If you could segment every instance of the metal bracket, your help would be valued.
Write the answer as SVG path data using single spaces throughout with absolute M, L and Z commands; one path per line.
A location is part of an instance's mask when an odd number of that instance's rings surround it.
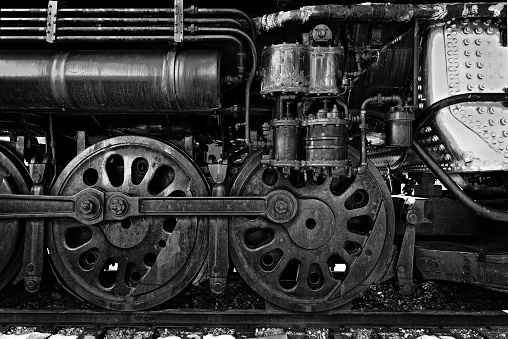
M 58 2 L 56 1 L 49 1 L 48 5 L 47 16 L 46 38 L 47 43 L 54 43 L 56 39 L 57 22 L 57 18 Z
M 223 182 L 225 180 L 226 176 L 227 168 L 227 164 L 208 164 L 208 166 L 211 176 L 215 183 L 219 184 Z
M 209 220 L 209 247 L 210 249 L 208 253 L 208 272 L 211 291 L 217 294 L 223 293 L 226 287 L 228 271 L 229 271 L 228 234 L 228 217 L 220 216 L 212 216 Z M 225 196 L 225 186 L 221 184 L 214 187 L 211 195 L 218 197 Z
M 416 200 L 409 208 L 406 215 L 406 227 L 396 267 L 399 286 L 400 290 L 399 293 L 403 295 L 411 295 L 414 291 L 413 272 L 416 226 L 422 224 L 432 222 L 427 218 L 425 218 L 424 214 L 425 200 Z
M 43 268 L 44 242 L 44 219 L 40 218 L 35 218 L 26 220 L 23 259 L 23 278 L 26 291 L 33 293 L 37 292 L 41 284 Z M 44 195 L 43 185 L 44 187 L 44 180 L 40 179 L 39 184 L 34 185 L 31 190 L 31 195 Z M 44 171 L 45 164 L 43 164 L 42 171 Z
M 183 0 L 175 0 L 174 3 L 174 42 L 177 43 L 183 42 L 183 33 L 184 29 L 183 22 L 183 17 L 184 11 L 183 4 Z

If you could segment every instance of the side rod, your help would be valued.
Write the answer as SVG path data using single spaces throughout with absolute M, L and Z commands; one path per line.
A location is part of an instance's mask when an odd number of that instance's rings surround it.
M 0 194 L 0 219 L 72 217 L 85 224 L 94 224 L 104 220 L 122 220 L 129 217 L 152 215 L 191 216 L 238 216 L 243 215 L 264 216 L 280 222 L 293 217 L 297 209 L 297 200 L 287 191 L 275 191 L 266 196 L 246 197 L 132 197 L 119 192 L 105 193 L 92 188 L 88 188 L 73 196 L 46 196 Z

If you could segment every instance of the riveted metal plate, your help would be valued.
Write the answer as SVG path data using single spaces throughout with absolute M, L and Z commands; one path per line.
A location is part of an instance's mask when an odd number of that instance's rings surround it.
M 426 52 L 422 66 L 422 92 L 420 98 L 425 100 L 424 107 L 450 96 L 471 93 L 501 93 L 508 85 L 508 48 L 502 46 L 498 24 L 490 21 L 460 19 L 435 25 L 429 28 L 428 36 L 425 48 Z M 433 156 L 445 170 L 452 172 L 467 172 L 508 170 L 508 109 L 499 103 L 465 103 L 451 106 L 441 110 L 425 123 L 416 134 L 417 139 Z

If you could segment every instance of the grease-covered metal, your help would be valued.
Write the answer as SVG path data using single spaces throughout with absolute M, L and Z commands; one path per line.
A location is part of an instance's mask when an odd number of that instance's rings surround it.
M 43 51 L 4 51 L 0 53 L 0 108 L 5 109 L 43 109 L 93 111 L 146 111 L 169 110 L 194 110 L 220 107 L 219 53 L 215 51 L 179 51 L 173 49 L 168 51 L 71 51 L 65 52 Z

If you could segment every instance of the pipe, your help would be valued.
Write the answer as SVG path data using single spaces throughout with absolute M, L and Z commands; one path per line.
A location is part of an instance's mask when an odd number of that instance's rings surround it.
M 196 8 L 196 14 L 213 15 L 227 15 L 235 17 L 239 17 L 245 19 L 248 24 L 252 35 L 252 39 L 255 43 L 256 39 L 256 26 L 252 18 L 244 12 L 237 9 L 229 8 Z
M 174 18 L 80 18 L 62 18 L 58 18 L 58 23 L 70 22 L 71 23 L 101 23 L 105 22 L 132 23 L 174 23 Z M 230 24 L 240 29 L 243 29 L 243 26 L 238 20 L 229 18 L 185 18 L 184 21 L 185 24 L 203 24 L 207 25 L 214 24 Z M 167 25 L 165 28 L 169 28 Z M 61 29 L 59 26 L 59 32 Z
M 397 102 L 397 106 L 403 106 L 403 100 L 400 96 L 396 95 L 389 96 L 385 96 L 377 95 L 379 96 L 372 97 L 365 99 L 361 106 L 361 111 L 365 111 L 367 106 L 371 103 L 376 103 L 380 104 L 388 102 L 396 101 Z
M 344 111 L 344 119 L 348 119 L 352 118 L 350 116 L 348 107 L 346 103 L 337 97 L 335 101 L 336 101 L 336 103 L 342 107 Z
M 455 197 L 459 202 L 479 215 L 487 219 L 502 222 L 508 222 L 508 210 L 499 210 L 487 207 L 478 203 L 468 196 L 435 161 L 426 151 L 423 147 L 418 144 L 415 140 L 413 140 L 412 149 L 431 171 L 434 175 Z
M 256 70 L 257 64 L 257 51 L 256 46 L 253 40 L 246 33 L 242 31 L 237 29 L 227 28 L 218 28 L 202 27 L 198 27 L 196 30 L 199 32 L 220 32 L 239 35 L 248 42 L 251 49 L 252 59 L 252 66 L 251 71 L 248 78 L 245 90 L 245 134 L 244 132 L 245 141 L 249 147 L 251 143 L 250 138 L 250 88 L 254 78 Z M 184 36 L 184 41 L 186 38 Z
M 266 32 L 276 28 L 282 27 L 291 22 L 300 22 L 305 23 L 311 20 L 342 21 L 408 22 L 414 19 L 425 20 L 443 20 L 452 18 L 469 17 L 502 18 L 506 18 L 507 12 L 507 6 L 506 2 L 493 3 L 483 2 L 477 2 L 475 3 L 444 3 L 422 4 L 417 5 L 411 4 L 362 3 L 353 6 L 349 5 L 329 5 L 307 6 L 292 10 L 263 15 L 254 19 L 258 33 Z
M 441 109 L 445 108 L 452 105 L 467 102 L 504 102 L 508 101 L 508 93 L 470 93 L 466 94 L 461 94 L 449 97 L 436 102 L 419 113 L 416 117 L 414 125 L 415 131 L 417 131 L 422 123 L 429 117 Z
M 413 50 L 413 100 L 412 105 L 416 107 L 418 106 L 418 84 L 419 62 L 419 24 L 417 18 L 414 23 Z

